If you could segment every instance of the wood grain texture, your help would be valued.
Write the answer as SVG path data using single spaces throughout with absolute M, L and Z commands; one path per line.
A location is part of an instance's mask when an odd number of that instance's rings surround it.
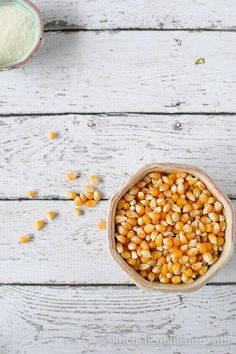
M 177 353 L 186 354 L 235 353 L 236 320 L 235 303 L 236 290 L 235 286 L 209 286 L 193 294 L 184 295 L 156 294 L 152 296 L 148 293 L 133 287 L 120 286 L 116 287 L 39 287 L 0 286 L 1 317 L 0 322 L 0 354 L 16 354 L 20 353 L 29 354 L 63 354 L 94 353 L 98 354 L 111 353 L 132 353 L 139 354 L 148 353 L 153 354 L 158 352 L 162 354 Z
M 93 174 L 98 174 L 104 179 L 100 187 L 104 198 L 110 198 L 131 175 L 147 163 L 158 162 L 165 162 L 188 163 L 201 168 L 211 176 L 227 195 L 236 197 L 236 143 L 235 139 L 236 123 L 235 116 L 191 116 L 187 115 L 181 116 L 146 115 L 139 115 L 99 116 L 89 115 L 83 116 L 79 115 L 20 117 L 5 117 L 0 118 L 1 127 L 0 132 L 0 198 L 26 198 L 28 189 L 38 190 L 38 198 L 66 198 L 67 191 L 71 189 L 82 190 L 88 182 L 88 177 Z M 80 172 L 80 177 L 73 183 L 67 183 L 66 176 L 71 169 Z M 48 138 L 48 133 L 56 130 L 59 134 L 58 139 L 53 141 Z
M 0 208 L 0 283 L 41 284 L 45 283 L 56 284 L 124 284 L 131 283 L 127 275 L 113 260 L 107 251 L 106 232 L 98 230 L 97 224 L 102 219 L 106 218 L 107 202 L 102 202 L 93 209 L 84 208 L 84 215 L 76 218 L 73 214 L 73 201 L 68 201 L 0 201 Z M 228 263 L 211 282 L 217 283 L 236 282 L 236 257 L 232 257 Z M 56 210 L 59 214 L 57 219 L 48 223 L 42 231 L 34 231 L 34 222 L 41 218 L 45 218 L 49 210 Z M 23 245 L 19 245 L 19 237 L 25 234 L 34 236 L 33 242 Z M 236 200 L 233 205 L 236 206 Z
M 236 32 L 200 32 L 172 31 L 168 32 L 142 31 L 120 31 L 104 32 L 71 32 L 65 33 L 59 32 L 47 33 L 44 47 L 38 53 L 23 69 L 1 72 L 1 90 L 0 109 L 1 113 L 22 113 L 107 112 L 209 112 L 236 112 L 236 82 L 232 73 L 236 71 Z M 195 61 L 200 57 L 204 57 L 207 62 L 203 65 L 195 65 Z
M 231 0 L 186 0 L 182 1 L 174 0 L 113 0 L 108 2 L 107 0 L 76 0 L 72 2 L 65 0 L 58 1 L 52 0 L 49 2 L 46 0 L 35 0 L 35 2 L 43 12 L 46 30 L 71 29 L 128 29 L 132 28 L 167 29 L 182 29 L 186 28 L 197 29 L 235 29 L 235 22 L 236 10 L 235 1 Z

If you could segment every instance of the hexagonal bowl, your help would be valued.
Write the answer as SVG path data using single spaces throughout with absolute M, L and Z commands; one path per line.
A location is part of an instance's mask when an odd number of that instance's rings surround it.
M 120 188 L 120 189 L 110 200 L 108 211 L 107 220 L 108 245 L 110 254 L 117 263 L 129 276 L 134 283 L 138 286 L 145 289 L 150 290 L 166 292 L 189 292 L 196 291 L 212 279 L 216 274 L 229 260 L 233 252 L 234 220 L 234 210 L 232 204 L 228 198 L 208 175 L 198 168 L 189 165 L 169 163 L 154 163 L 145 166 L 131 177 L 129 181 Z M 187 173 L 197 177 L 204 183 L 212 194 L 223 204 L 224 210 L 224 214 L 227 224 L 225 232 L 225 242 L 223 246 L 223 250 L 218 260 L 214 264 L 210 266 L 208 271 L 202 276 L 198 278 L 191 284 L 180 284 L 176 285 L 172 284 L 163 284 L 159 282 L 150 282 L 139 275 L 118 253 L 115 246 L 115 225 L 114 220 L 117 203 L 126 192 L 134 185 L 148 174 L 154 171 L 165 172 L 169 173 L 174 172 L 187 172 Z

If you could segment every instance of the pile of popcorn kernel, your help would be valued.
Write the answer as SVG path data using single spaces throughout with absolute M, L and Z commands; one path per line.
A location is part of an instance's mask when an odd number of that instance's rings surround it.
M 217 261 L 223 248 L 226 225 L 222 203 L 215 198 L 200 179 L 192 175 L 183 172 L 169 173 L 151 172 L 127 192 L 118 202 L 115 217 L 115 227 L 116 249 L 120 256 L 144 278 L 152 282 L 170 283 L 174 284 L 191 283 L 197 278 L 205 274 L 210 266 Z

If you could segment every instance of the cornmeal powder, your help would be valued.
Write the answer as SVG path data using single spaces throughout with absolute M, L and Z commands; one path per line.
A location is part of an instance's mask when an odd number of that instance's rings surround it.
M 19 6 L 16 5 L 12 2 L 8 4 L 7 3 L 1 4 L 1 0 L 0 1 L 0 66 L 4 66 L 14 64 L 24 59 L 33 47 L 35 41 L 36 33 L 36 26 L 34 18 L 27 9 L 25 10 Z

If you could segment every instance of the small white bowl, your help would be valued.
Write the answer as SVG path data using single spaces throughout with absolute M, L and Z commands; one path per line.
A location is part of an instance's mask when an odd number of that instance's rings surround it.
M 111 199 L 109 205 L 107 221 L 108 242 L 109 252 L 113 258 L 118 264 L 129 276 L 137 286 L 150 290 L 166 292 L 191 292 L 199 289 L 213 278 L 218 271 L 228 262 L 233 252 L 234 222 L 234 210 L 230 201 L 224 193 L 219 188 L 215 183 L 208 175 L 198 168 L 189 165 L 166 163 L 154 163 L 144 167 L 130 178 L 130 179 Z M 225 242 L 223 246 L 223 250 L 218 260 L 212 265 L 211 265 L 206 273 L 198 278 L 193 283 L 187 284 L 180 284 L 176 285 L 172 284 L 165 284 L 158 282 L 151 282 L 145 279 L 136 272 L 118 253 L 116 249 L 115 238 L 115 224 L 114 220 L 116 211 L 117 203 L 129 189 L 149 173 L 154 171 L 165 172 L 169 173 L 174 172 L 185 172 L 199 178 L 207 187 L 212 194 L 223 204 L 224 210 L 223 212 L 226 219 Z
M 32 15 L 35 19 L 37 26 L 36 28 L 37 38 L 34 45 L 31 49 L 29 53 L 22 59 L 21 59 L 17 62 L 2 66 L 0 66 L 0 71 L 7 70 L 20 67 L 26 64 L 31 58 L 38 49 L 42 46 L 44 38 L 43 25 L 43 21 L 42 16 L 39 10 L 31 1 L 27 0 L 14 0 L 13 3 L 17 3 L 21 5 L 22 8 L 26 8 Z

